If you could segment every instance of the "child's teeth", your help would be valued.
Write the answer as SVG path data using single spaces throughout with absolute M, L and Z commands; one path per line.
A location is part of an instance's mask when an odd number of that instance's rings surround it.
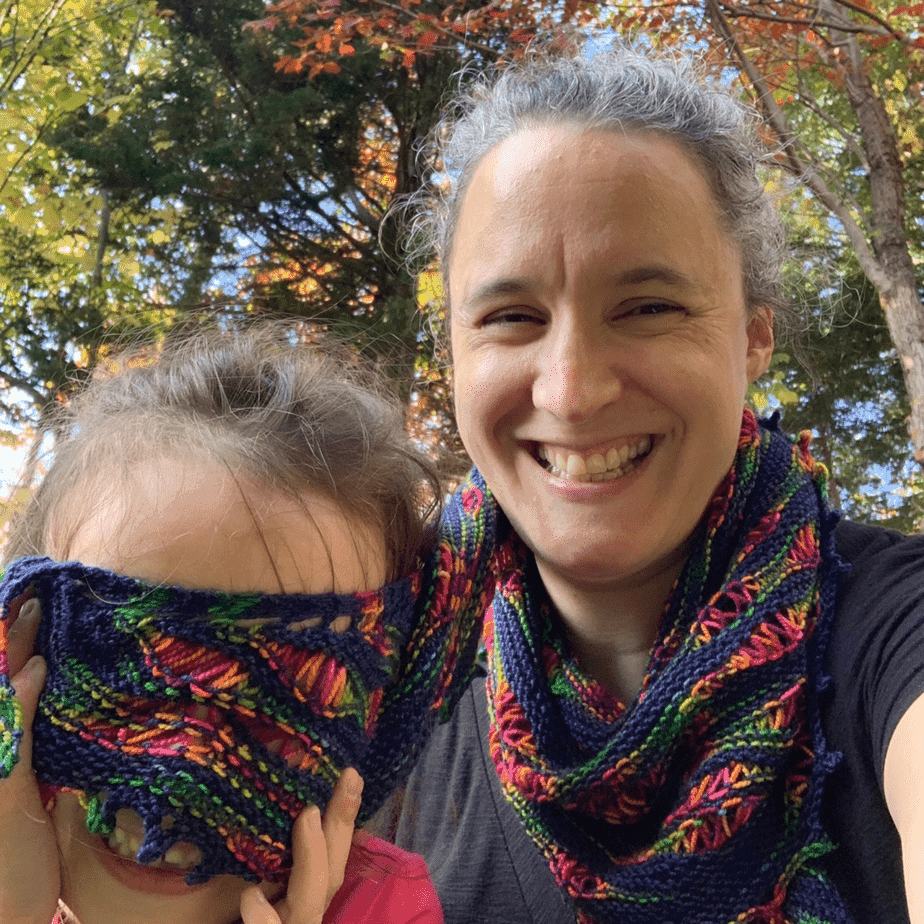
M 142 839 L 136 835 L 131 834 L 118 827 L 116 827 L 111 834 L 108 841 L 110 848 L 121 856 L 130 859 L 135 859 L 142 843 Z
M 189 870 L 202 861 L 202 854 L 200 849 L 190 844 L 184 843 L 179 843 L 172 846 L 163 857 L 145 865 L 155 868 L 163 869 L 170 868 L 185 870 Z M 111 850 L 125 859 L 136 860 L 143 841 L 143 836 L 128 832 L 121 828 L 116 826 L 108 839 L 108 844 Z
M 160 862 L 165 867 L 188 871 L 200 863 L 203 859 L 201 851 L 198 847 L 188 843 L 178 843 L 171 847 Z

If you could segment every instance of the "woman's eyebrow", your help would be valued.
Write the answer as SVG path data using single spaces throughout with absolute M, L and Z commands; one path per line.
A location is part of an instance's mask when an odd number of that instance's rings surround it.
M 686 274 L 670 266 L 659 264 L 652 264 L 634 267 L 615 273 L 611 277 L 614 284 L 629 285 L 639 284 L 647 282 L 662 282 L 670 285 L 696 288 L 700 288 L 701 284 Z
M 677 287 L 701 289 L 702 285 L 690 276 L 670 266 L 662 264 L 651 264 L 633 267 L 611 274 L 608 278 L 611 285 L 634 285 L 650 282 L 658 282 Z M 464 302 L 465 306 L 477 306 L 501 296 L 521 295 L 532 291 L 534 285 L 527 277 L 507 277 L 490 281 L 475 289 Z
M 519 295 L 531 291 L 533 287 L 525 277 L 512 277 L 493 280 L 478 287 L 465 300 L 464 305 L 469 306 L 474 306 L 491 301 L 499 296 Z

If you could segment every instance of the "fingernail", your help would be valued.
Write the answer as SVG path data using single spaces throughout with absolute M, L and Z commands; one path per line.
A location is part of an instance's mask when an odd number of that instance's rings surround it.
M 347 795 L 354 799 L 358 799 L 363 793 L 363 779 L 354 767 L 348 767 L 343 772 L 346 782 L 346 789 Z
M 34 674 L 38 675 L 44 673 L 46 669 L 45 660 L 39 655 L 33 655 L 21 668 L 19 678 L 30 677 Z M 15 684 L 12 692 L 17 693 Z
M 32 625 L 40 620 L 41 611 L 39 601 L 35 598 L 31 598 L 22 604 L 9 630 L 10 636 L 17 636 L 25 633 L 31 630 Z
M 308 810 L 308 822 L 311 827 L 316 830 L 321 829 L 321 814 L 319 808 L 316 806 L 311 806 Z
M 41 610 L 39 600 L 33 597 L 23 603 L 20 609 L 18 619 L 27 619 L 40 618 Z

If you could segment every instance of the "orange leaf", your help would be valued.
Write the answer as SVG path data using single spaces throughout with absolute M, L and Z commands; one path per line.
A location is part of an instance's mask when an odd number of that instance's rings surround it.
M 244 23 L 242 30 L 249 31 L 256 33 L 263 32 L 271 32 L 278 26 L 278 20 L 274 17 L 268 17 L 263 19 Z M 172 11 L 169 11 L 172 16 Z
M 355 53 L 355 49 L 353 45 L 345 43 L 338 45 L 338 53 L 345 55 L 351 55 Z

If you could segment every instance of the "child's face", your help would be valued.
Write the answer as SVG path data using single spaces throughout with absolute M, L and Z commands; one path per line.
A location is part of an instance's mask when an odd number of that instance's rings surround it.
M 119 496 L 104 504 L 80 527 L 66 552 L 68 558 L 151 582 L 236 592 L 302 593 L 347 592 L 380 587 L 386 581 L 386 555 L 382 535 L 347 519 L 330 500 L 309 490 L 297 499 L 264 489 L 211 463 L 166 461 L 139 466 Z M 63 857 L 62 899 L 83 924 L 200 924 L 229 924 L 239 918 L 240 895 L 248 883 L 233 876 L 217 876 L 200 886 L 185 886 L 185 874 L 199 859 L 192 845 L 177 845 L 179 852 L 159 869 L 140 865 L 121 855 L 115 841 L 128 842 L 141 831 L 141 818 L 129 810 L 120 810 L 115 834 L 107 840 L 86 831 L 84 811 L 75 795 L 59 793 L 52 812 Z M 273 899 L 284 887 L 265 883 L 260 887 Z

